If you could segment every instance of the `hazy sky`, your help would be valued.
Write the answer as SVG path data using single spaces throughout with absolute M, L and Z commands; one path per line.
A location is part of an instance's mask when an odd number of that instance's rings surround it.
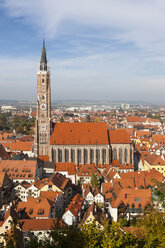
M 45 33 L 47 54 L 51 70 L 52 100 L 61 99 L 76 99 L 136 101 L 144 101 L 165 103 L 165 0 L 0 0 L 0 99 L 6 99 L 35 100 L 36 94 L 36 83 L 37 69 L 39 62 L 41 53 L 43 32 Z

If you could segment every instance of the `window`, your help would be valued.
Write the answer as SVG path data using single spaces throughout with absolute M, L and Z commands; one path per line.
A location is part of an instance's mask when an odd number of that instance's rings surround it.
M 103 164 L 106 163 L 106 149 L 103 149 L 102 151 L 103 163 Z
M 58 149 L 58 162 L 62 162 L 62 149 Z
M 88 150 L 86 149 L 84 149 L 84 164 L 87 164 L 88 162 Z
M 119 161 L 121 165 L 123 161 L 122 160 L 123 152 L 122 148 L 119 148 Z
M 30 209 L 29 212 L 30 216 L 33 212 L 33 209 Z
M 44 79 L 42 79 L 42 83 L 44 83 Z
M 136 212 L 135 211 L 135 204 L 133 202 L 132 207 L 132 213 Z
M 135 196 L 134 201 L 137 202 L 141 202 L 141 198 L 136 198 Z
M 130 149 L 130 162 L 132 165 L 132 149 Z
M 125 163 L 128 164 L 128 150 L 129 149 L 125 148 Z
M 75 150 L 73 149 L 71 149 L 71 162 L 75 162 Z
M 100 150 L 98 149 L 96 149 L 96 164 L 100 164 Z
M 114 148 L 113 153 L 113 159 L 116 160 L 117 158 L 117 148 Z
M 52 161 L 55 162 L 56 162 L 56 150 L 52 150 Z
M 65 149 L 65 162 L 69 162 L 69 150 L 67 149 Z
M 139 208 L 142 208 L 142 206 L 139 202 Z
M 90 162 L 91 164 L 94 163 L 94 150 L 92 149 L 90 149 Z
M 44 209 L 39 209 L 37 213 L 39 215 L 43 215 L 44 213 Z
M 48 185 L 49 190 L 52 190 L 52 185 Z
M 79 148 L 77 151 L 78 160 L 78 164 L 82 163 L 81 162 L 81 150 Z
M 37 233 L 40 235 L 42 235 L 42 232 Z

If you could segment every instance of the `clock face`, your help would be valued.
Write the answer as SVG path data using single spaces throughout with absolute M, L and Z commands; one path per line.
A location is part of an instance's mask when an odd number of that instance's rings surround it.
M 46 104 L 41 104 L 40 106 L 41 110 L 46 110 Z

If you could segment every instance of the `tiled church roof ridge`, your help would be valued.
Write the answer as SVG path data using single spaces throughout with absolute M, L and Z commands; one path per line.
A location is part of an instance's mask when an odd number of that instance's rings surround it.
M 109 144 L 108 140 L 107 129 L 107 124 L 102 122 L 103 123 L 94 123 L 90 122 L 78 123 L 71 123 L 68 122 L 64 123 L 56 123 L 52 134 L 50 140 L 50 144 L 53 145 L 83 145 L 104 144 Z

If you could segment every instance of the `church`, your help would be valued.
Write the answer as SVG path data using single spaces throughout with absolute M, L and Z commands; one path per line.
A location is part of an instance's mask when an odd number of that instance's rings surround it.
M 51 93 L 50 72 L 47 61 L 47 57 L 44 38 L 39 69 L 37 73 L 37 95 L 36 118 L 35 126 L 34 149 L 35 157 L 46 157 L 48 161 L 55 162 L 72 162 L 76 164 L 93 164 L 97 165 L 110 164 L 114 160 L 118 159 L 121 164 L 133 164 L 134 160 L 134 148 L 129 136 L 125 130 L 118 129 L 118 130 L 107 130 L 107 124 L 103 122 L 97 123 L 92 122 L 72 123 L 67 122 L 59 123 L 52 123 L 51 118 Z

